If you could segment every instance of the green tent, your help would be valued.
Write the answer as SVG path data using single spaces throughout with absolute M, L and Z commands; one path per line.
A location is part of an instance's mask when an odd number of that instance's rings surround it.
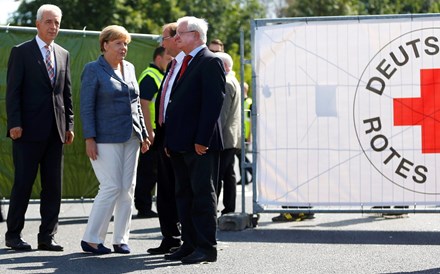
M 82 128 L 79 113 L 79 101 L 80 75 L 85 64 L 96 59 L 100 55 L 99 38 L 99 31 L 83 31 L 61 30 L 55 41 L 69 51 L 71 55 L 71 68 L 72 88 L 75 118 L 75 139 L 73 145 L 65 145 L 63 191 L 63 198 L 90 198 L 96 195 L 98 188 L 98 183 L 85 152 L 85 144 L 82 135 Z M 34 38 L 36 34 L 36 28 L 20 27 L 0 26 L 0 150 L 0 197 L 9 197 L 13 182 L 12 143 L 10 139 L 6 137 L 6 109 L 5 105 L 7 64 L 11 48 L 15 45 Z M 129 45 L 127 60 L 134 64 L 138 75 L 148 66 L 152 59 L 153 50 L 158 46 L 159 35 L 132 34 L 132 41 Z M 38 175 L 31 198 L 38 198 L 41 189 Z

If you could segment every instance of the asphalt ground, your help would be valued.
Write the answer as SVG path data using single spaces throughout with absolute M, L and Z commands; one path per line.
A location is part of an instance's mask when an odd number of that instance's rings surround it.
M 316 214 L 314 219 L 297 222 L 274 223 L 270 220 L 277 214 L 262 213 L 257 227 L 238 231 L 218 231 L 218 261 L 214 263 L 193 265 L 183 265 L 179 262 L 167 261 L 163 259 L 163 255 L 149 255 L 145 250 L 159 245 L 161 238 L 158 219 L 137 219 L 133 217 L 131 228 L 130 246 L 133 252 L 129 254 L 94 255 L 82 252 L 80 243 L 92 204 L 91 202 L 63 202 L 61 210 L 59 231 L 55 238 L 64 248 L 64 252 L 37 251 L 37 235 L 40 222 L 38 201 L 31 203 L 27 212 L 23 238 L 32 245 L 32 251 L 22 252 L 13 251 L 5 247 L 4 238 L 6 223 L 0 223 L 0 273 L 211 273 L 380 273 L 440 273 L 440 217 L 436 214 L 411 214 L 403 218 L 385 218 L 377 214 Z M 245 192 L 248 213 L 251 213 L 252 193 L 249 185 Z M 237 211 L 241 211 L 241 188 L 238 188 Z M 105 245 L 109 247 L 113 228 L 111 223 Z M 2 210 L 7 213 L 7 203 Z

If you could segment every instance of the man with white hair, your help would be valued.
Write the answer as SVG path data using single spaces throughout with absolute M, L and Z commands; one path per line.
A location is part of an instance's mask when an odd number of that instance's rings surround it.
M 241 147 L 241 88 L 233 70 L 233 61 L 230 55 L 224 52 L 217 52 L 215 53 L 223 62 L 226 74 L 225 97 L 220 116 L 221 118 L 222 133 L 224 145 L 224 150 L 221 152 L 220 159 L 219 178 L 217 188 L 217 199 L 219 199 L 223 185 L 223 202 L 224 208 L 221 212 L 222 215 L 235 212 L 236 200 L 236 177 L 234 169 L 235 159 L 235 155 Z
M 177 20 L 176 39 L 177 47 L 186 54 L 182 66 L 173 85 L 167 107 L 165 118 L 165 133 L 164 146 L 170 156 L 175 175 L 176 199 L 179 220 L 182 227 L 182 235 L 183 245 L 175 252 L 164 257 L 169 260 L 180 260 L 185 264 L 208 262 L 213 262 L 217 260 L 216 238 L 217 224 L 217 208 L 216 189 L 220 151 L 223 147 L 219 117 L 223 102 L 225 83 L 225 74 L 221 60 L 206 47 L 206 36 L 209 24 L 203 19 L 192 17 L 184 17 Z
M 60 8 L 54 5 L 46 4 L 38 8 L 36 20 L 37 34 L 34 39 L 13 47 L 9 58 L 7 74 L 6 108 L 7 114 L 7 136 L 13 140 L 14 183 L 12 189 L 7 219 L 6 246 L 16 250 L 31 250 L 31 245 L 22 239 L 22 230 L 24 226 L 25 215 L 29 202 L 33 185 L 39 168 L 41 181 L 40 207 L 41 221 L 38 236 L 38 250 L 62 251 L 63 247 L 55 242 L 54 237 L 57 231 L 61 199 L 62 174 L 63 162 L 63 145 L 72 143 L 74 138 L 73 127 L 74 129 L 70 72 L 70 57 L 69 52 L 54 42 L 59 32 L 62 14 Z

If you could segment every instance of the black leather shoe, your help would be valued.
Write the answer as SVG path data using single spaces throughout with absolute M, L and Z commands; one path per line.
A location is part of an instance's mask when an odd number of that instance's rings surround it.
M 174 253 L 164 255 L 164 259 L 168 260 L 177 261 L 181 260 L 185 257 L 193 253 L 193 250 L 189 248 L 182 245 L 181 247 L 177 249 Z
M 174 247 L 170 248 L 169 253 L 173 253 L 177 251 L 180 247 L 181 246 L 177 247 Z
M 54 239 L 49 240 L 51 241 L 45 242 L 39 242 L 38 244 L 38 248 L 39 250 L 54 251 L 62 251 L 64 250 L 63 246 L 60 245 L 56 243 Z
M 180 247 L 180 240 L 176 240 L 172 242 L 166 241 L 162 241 L 159 247 L 155 248 L 151 248 L 147 249 L 147 252 L 150 254 L 154 255 L 163 254 L 172 253 L 171 249 L 178 248 Z
M 30 244 L 27 243 L 27 242 L 20 238 L 16 239 L 6 240 L 7 241 L 5 243 L 7 247 L 9 247 L 14 250 L 22 250 L 20 251 L 30 250 L 32 249 Z
M 198 249 L 194 251 L 194 252 L 187 256 L 181 259 L 182 263 L 185 264 L 194 264 L 210 262 L 215 262 L 217 259 L 217 252 L 218 251 L 214 250 L 210 252 L 205 252 L 201 250 Z

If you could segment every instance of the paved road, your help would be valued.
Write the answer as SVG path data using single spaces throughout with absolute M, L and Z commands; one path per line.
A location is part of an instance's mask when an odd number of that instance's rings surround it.
M 63 203 L 62 208 L 59 231 L 55 239 L 66 248 L 64 252 L 56 253 L 36 250 L 39 221 L 38 204 L 30 204 L 26 219 L 26 225 L 22 235 L 35 249 L 29 252 L 15 252 L 4 247 L 5 223 L 0 223 L 0 273 L 164 273 L 336 273 L 440 273 L 440 217 L 435 214 L 413 214 L 406 218 L 385 219 L 377 215 L 359 214 L 316 214 L 316 219 L 299 222 L 279 223 L 270 222 L 274 214 L 262 214 L 257 228 L 236 232 L 218 231 L 218 259 L 216 263 L 197 265 L 183 265 L 179 262 L 166 261 L 159 255 L 148 255 L 145 249 L 159 245 L 161 238 L 157 219 L 133 219 L 130 243 L 133 252 L 127 255 L 113 254 L 97 256 L 83 253 L 80 248 L 80 242 L 92 203 Z M 247 190 L 247 205 L 251 203 L 250 190 Z M 106 245 L 111 239 L 109 234 Z M 113 230 L 112 223 L 109 230 Z

